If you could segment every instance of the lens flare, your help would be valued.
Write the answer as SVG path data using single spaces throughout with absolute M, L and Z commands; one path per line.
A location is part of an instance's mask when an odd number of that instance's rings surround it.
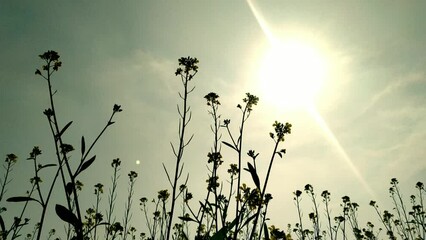
M 309 97 L 309 96 L 314 96 L 316 92 L 319 89 L 321 82 L 309 81 L 309 78 L 316 77 L 308 73 L 304 73 L 304 71 L 309 71 L 309 69 L 300 69 L 302 65 L 294 66 L 294 62 L 290 60 L 286 60 L 273 68 L 269 68 L 261 69 L 261 72 L 265 71 L 264 75 L 272 74 L 268 77 L 273 78 L 276 74 L 268 73 L 274 69 L 282 69 L 285 64 L 293 67 L 290 72 L 290 77 L 299 78 L 299 81 L 303 84 L 295 84 L 293 87 L 293 91 L 303 92 L 301 88 L 306 87 L 305 91 L 311 91 L 310 95 L 306 96 L 302 99 L 298 99 L 294 95 L 292 100 L 296 100 L 301 102 L 306 111 L 308 111 L 314 120 L 321 128 L 327 138 L 339 152 L 340 158 L 344 163 L 348 165 L 356 178 L 369 194 L 375 198 L 375 194 L 355 165 L 352 160 L 333 133 L 325 121 L 316 109 L 313 101 Z M 265 64 L 274 65 L 278 64 L 277 61 L 282 61 L 281 57 L 285 54 L 290 55 L 292 52 L 297 51 L 294 56 L 308 52 L 302 60 L 293 57 L 293 60 L 297 62 L 304 61 L 309 58 L 313 62 L 318 61 L 316 57 L 309 57 L 313 53 L 300 46 L 300 44 L 287 45 L 287 49 L 280 47 L 283 44 L 275 37 L 261 13 L 255 7 L 251 0 L 246 0 L 253 14 L 265 35 L 269 41 L 272 49 L 278 49 L 278 55 L 274 56 L 274 53 L 270 53 L 269 60 L 267 59 Z M 309 64 L 320 68 L 320 64 Z M 306 76 L 302 78 L 308 80 L 300 80 L 300 75 Z M 321 71 L 318 71 L 314 75 L 321 75 Z M 316 67 L 310 68 L 314 70 L 318 70 Z M 310 84 L 314 84 L 314 86 L 305 86 Z M 271 93 L 266 93 L 265 96 L 269 95 Z M 285 99 L 284 94 L 282 94 L 284 98 Z M 286 99 L 287 102 L 290 99 Z

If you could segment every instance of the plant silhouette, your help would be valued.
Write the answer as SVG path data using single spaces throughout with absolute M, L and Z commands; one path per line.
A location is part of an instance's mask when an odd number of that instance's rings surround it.
M 127 175 L 128 187 L 123 212 L 116 212 L 117 196 L 121 195 L 119 186 L 122 162 L 118 157 L 111 161 L 111 181 L 108 187 L 106 209 L 102 209 L 102 199 L 106 186 L 102 183 L 93 183 L 93 207 L 82 209 L 86 205 L 80 196 L 87 194 L 83 189 L 83 183 L 78 180 L 81 175 L 90 173 L 96 157 L 92 149 L 115 122 L 116 114 L 122 112 L 121 106 L 115 103 L 106 123 L 92 142 L 86 143 L 85 136 L 81 137 L 79 149 L 79 161 L 69 161 L 73 152 L 75 156 L 76 148 L 66 141 L 66 135 L 72 128 L 73 120 L 64 124 L 58 121 L 55 101 L 56 93 L 53 89 L 53 76 L 62 66 L 59 54 L 51 50 L 39 55 L 44 65 L 34 73 L 47 83 L 49 105 L 44 111 L 50 131 L 56 161 L 46 163 L 42 162 L 43 152 L 38 146 L 34 146 L 26 160 L 31 163 L 34 175 L 30 179 L 31 187 L 24 196 L 8 196 L 7 188 L 11 186 L 18 158 L 14 153 L 7 154 L 3 166 L 4 171 L 0 183 L 0 239 L 67 239 L 71 240 L 108 239 L 158 239 L 162 240 L 177 239 L 215 240 L 232 239 L 268 240 L 283 239 L 376 239 L 386 237 L 390 239 L 426 239 L 426 221 L 424 201 L 425 191 L 423 183 L 415 183 L 416 194 L 410 196 L 408 205 L 400 192 L 398 179 L 391 179 L 390 197 L 394 207 L 392 211 L 387 210 L 381 211 L 376 201 L 370 201 L 370 205 L 378 217 L 378 222 L 383 227 L 378 227 L 370 220 L 363 228 L 358 218 L 359 204 L 354 202 L 347 196 L 342 197 L 341 209 L 337 216 L 331 215 L 331 193 L 327 190 L 322 191 L 320 200 L 311 184 L 305 185 L 304 189 L 294 191 L 294 200 L 298 222 L 283 229 L 269 223 L 268 207 L 273 198 L 268 186 L 275 159 L 284 157 L 286 150 L 281 146 L 291 132 L 292 124 L 275 121 L 269 134 L 271 141 L 271 150 L 265 177 L 261 175 L 260 167 L 257 162 L 261 155 L 253 149 L 245 153 L 244 139 L 251 133 L 245 127 L 259 101 L 259 97 L 247 92 L 236 109 L 241 113 L 234 133 L 231 128 L 231 119 L 222 119 L 220 96 L 212 91 L 204 97 L 211 120 L 212 144 L 206 158 L 208 167 L 206 182 L 206 193 L 201 196 L 195 196 L 188 187 L 190 179 L 184 168 L 186 148 L 194 137 L 187 133 L 187 127 L 192 120 L 192 111 L 188 100 L 194 89 L 194 81 L 198 72 L 198 58 L 180 57 L 175 75 L 180 78 L 182 89 L 179 93 L 178 117 L 179 123 L 177 144 L 170 143 L 174 158 L 174 166 L 162 165 L 170 188 L 158 190 L 154 199 L 136 196 L 138 172 L 130 171 Z M 301 204 L 303 193 L 314 205 L 305 220 Z M 65 227 L 65 233 L 58 233 L 55 229 L 49 228 L 47 218 L 53 221 L 62 220 Z M 5 200 L 22 207 L 17 216 L 12 216 L 7 212 Z M 220 171 L 225 167 L 222 147 L 230 149 L 233 155 L 226 157 L 233 160 L 225 171 Z M 35 221 L 28 217 L 28 208 L 36 206 L 42 211 Z M 144 223 L 132 222 L 134 214 L 141 214 L 145 219 Z M 52 192 L 62 192 L 62 197 L 52 204 Z M 133 208 L 135 196 L 138 200 L 141 212 L 135 212 Z M 56 215 L 48 216 L 46 211 L 54 207 Z M 46 171 L 53 173 L 53 179 L 44 178 Z M 250 183 L 242 182 L 243 175 L 250 177 Z

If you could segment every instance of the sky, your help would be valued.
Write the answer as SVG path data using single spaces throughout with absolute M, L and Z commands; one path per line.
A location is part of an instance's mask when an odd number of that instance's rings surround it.
M 198 200 L 204 197 L 207 174 L 207 154 L 212 146 L 213 136 L 209 129 L 211 122 L 204 96 L 215 91 L 220 97 L 222 119 L 231 119 L 235 134 L 240 116 L 237 107 L 247 91 L 261 98 L 247 122 L 244 152 L 254 148 L 259 154 L 258 166 L 264 177 L 273 145 L 269 136 L 274 120 L 293 124 L 292 132 L 282 146 L 288 150 L 285 157 L 274 162 L 269 188 L 274 197 L 270 213 L 271 222 L 282 227 L 295 222 L 296 211 L 293 202 L 293 192 L 308 183 L 312 184 L 317 194 L 326 189 L 330 191 L 337 213 L 341 197 L 347 195 L 360 204 L 367 217 L 372 211 L 368 205 L 370 199 L 389 207 L 388 191 L 390 178 L 397 177 L 407 200 L 417 182 L 426 180 L 425 148 L 426 140 L 426 71 L 426 27 L 425 2 L 421 1 L 203 1 L 24 1 L 0 1 L 0 157 L 13 152 L 20 158 L 8 194 L 23 194 L 29 186 L 31 167 L 26 159 L 33 146 L 40 146 L 44 153 L 41 160 L 48 164 L 55 160 L 48 124 L 42 112 L 49 106 L 46 82 L 33 74 L 43 63 L 37 56 L 48 50 L 59 51 L 63 65 L 54 76 L 55 99 L 61 124 L 74 121 L 64 138 L 77 147 L 83 134 L 88 142 L 94 139 L 106 122 L 114 104 L 120 104 L 124 110 L 116 118 L 116 122 L 94 150 L 97 156 L 92 173 L 83 176 L 88 198 L 94 199 L 91 186 L 99 182 L 109 185 L 112 159 L 119 158 L 123 161 L 121 181 L 125 192 L 127 172 L 133 169 L 139 173 L 135 197 L 155 197 L 158 190 L 168 188 L 162 163 L 171 168 L 174 160 L 170 142 L 177 143 L 178 117 L 176 106 L 179 101 L 180 79 L 174 75 L 178 58 L 190 56 L 199 58 L 199 71 L 192 84 L 196 87 L 189 100 L 193 116 L 187 132 L 195 135 L 185 154 L 185 173 L 189 174 L 189 187 Z M 236 162 L 236 155 L 223 147 L 224 167 Z M 309 200 L 305 197 L 306 215 L 310 210 Z M 308 87 L 317 84 L 318 88 L 311 92 Z M 134 220 L 141 221 L 138 214 L 135 209 Z M 225 131 L 221 140 L 229 141 Z M 278 53 L 267 62 L 268 55 Z M 294 74 L 285 74 L 295 68 Z

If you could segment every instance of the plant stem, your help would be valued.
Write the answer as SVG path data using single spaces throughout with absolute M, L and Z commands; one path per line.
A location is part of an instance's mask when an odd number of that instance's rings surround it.
M 262 208 L 262 201 L 263 201 L 267 186 L 267 185 L 272 167 L 273 162 L 277 151 L 278 146 L 280 141 L 278 139 L 275 143 L 274 149 L 270 160 L 268 169 L 265 181 L 262 190 L 260 198 L 260 203 L 259 203 L 257 211 L 256 216 L 253 223 L 253 227 L 251 232 L 250 239 L 254 239 L 253 238 L 255 234 L 259 216 Z
M 191 118 L 189 114 L 189 119 L 187 119 L 187 115 L 189 111 L 189 107 L 187 105 L 188 94 L 194 89 L 188 91 L 188 86 L 189 80 L 196 74 L 192 75 L 186 72 L 185 76 L 181 76 L 182 81 L 184 88 L 184 94 L 182 98 L 183 100 L 183 113 L 180 113 L 181 119 L 180 125 L 179 140 L 179 147 L 178 152 L 176 155 L 176 163 L 175 167 L 174 178 L 172 186 L 172 192 L 171 205 L 170 209 L 168 222 L 166 226 L 167 228 L 166 239 L 169 240 L 172 227 L 175 205 L 177 199 L 176 194 L 177 196 L 177 189 L 178 179 L 180 178 L 182 169 L 181 163 L 185 146 L 189 143 L 190 139 L 186 144 L 185 141 L 185 133 L 186 127 L 189 122 Z

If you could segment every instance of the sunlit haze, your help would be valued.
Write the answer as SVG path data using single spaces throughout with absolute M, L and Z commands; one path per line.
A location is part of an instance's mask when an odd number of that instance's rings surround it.
M 297 40 L 289 40 L 287 41 L 277 42 L 266 52 L 259 70 L 259 77 L 261 93 L 265 100 L 282 108 L 290 108 L 306 107 L 313 104 L 315 97 L 320 90 L 327 72 L 327 64 L 325 59 L 313 48 Z

